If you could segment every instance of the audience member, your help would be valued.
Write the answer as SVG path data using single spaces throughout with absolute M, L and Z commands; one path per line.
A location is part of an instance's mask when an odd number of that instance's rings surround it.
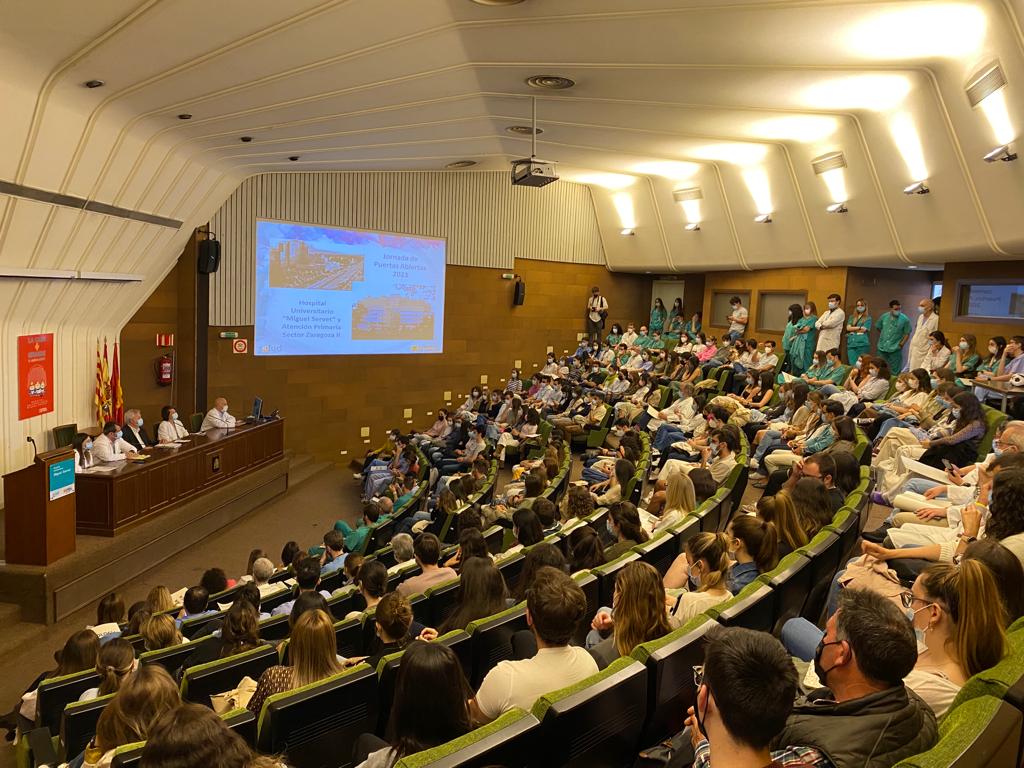
M 438 567 L 441 547 L 438 537 L 431 533 L 423 533 L 418 535 L 414 541 L 414 556 L 416 563 L 420 566 L 422 573 L 407 579 L 400 583 L 398 587 L 398 592 L 406 596 L 421 593 L 430 587 L 456 578 L 457 574 L 451 567 Z
M 470 557 L 465 562 L 461 570 L 459 600 L 457 605 L 449 616 L 438 626 L 438 631 L 441 635 L 458 629 L 466 629 L 467 625 L 476 620 L 498 613 L 507 607 L 507 590 L 503 576 L 488 558 Z
M 161 585 L 152 588 L 148 594 L 146 600 L 148 610 L 153 614 L 164 613 L 172 611 L 177 608 L 174 602 L 171 594 L 167 587 Z
M 664 577 L 664 585 L 675 600 L 669 612 L 669 620 L 673 628 L 677 628 L 705 610 L 726 601 L 732 597 L 727 587 L 727 579 L 730 566 L 729 555 L 729 539 L 725 534 L 705 532 L 687 540 L 682 554 L 677 557 Z
M 278 759 L 255 754 L 239 734 L 229 728 L 221 717 L 208 707 L 196 704 L 186 703 L 165 713 L 152 724 L 140 759 L 141 768 L 232 768 L 278 768 L 282 765 Z
M 733 518 L 727 527 L 726 534 L 730 541 L 730 550 L 735 560 L 729 571 L 727 586 L 733 596 L 761 575 L 775 568 L 779 560 L 779 538 L 774 524 L 757 517 L 749 515 L 738 515 Z
M 666 613 L 666 595 L 660 574 L 650 564 L 634 561 L 623 567 L 616 576 L 612 610 L 602 608 L 592 621 L 592 631 L 608 635 L 589 649 L 601 670 L 617 658 L 631 654 L 634 648 L 641 643 L 660 638 L 671 630 Z
M 321 567 L 319 560 L 313 557 L 304 557 L 295 565 L 296 591 L 296 596 L 300 595 L 305 592 L 315 592 L 320 582 Z M 294 600 L 280 604 L 270 612 L 273 616 L 290 614 Z M 326 599 L 330 598 L 331 594 L 325 591 L 320 591 L 321 595 Z
M 115 638 L 101 646 L 97 659 L 96 670 L 100 677 L 100 682 L 98 686 L 88 689 L 81 694 L 78 701 L 86 701 L 117 692 L 127 678 L 137 667 L 133 645 L 121 638 Z
M 649 536 L 642 526 L 638 510 L 635 505 L 627 501 L 623 501 L 611 506 L 607 519 L 607 533 L 615 539 L 615 543 L 605 549 L 604 556 L 608 562 L 613 561 L 625 554 L 634 547 L 648 540 Z

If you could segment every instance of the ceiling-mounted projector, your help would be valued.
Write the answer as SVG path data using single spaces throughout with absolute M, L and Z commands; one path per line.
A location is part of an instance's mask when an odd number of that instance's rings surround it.
M 517 185 L 533 187 L 541 187 L 558 180 L 555 162 L 542 160 L 532 157 L 512 161 L 512 167 L 511 180 L 513 185 Z

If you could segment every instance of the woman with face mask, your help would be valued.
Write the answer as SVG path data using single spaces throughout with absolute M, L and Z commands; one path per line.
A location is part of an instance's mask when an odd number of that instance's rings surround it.
M 650 333 L 657 331 L 660 333 L 664 330 L 666 322 L 668 318 L 668 313 L 661 298 L 654 298 L 654 303 L 650 315 L 649 329 Z
M 798 376 L 811 367 L 816 346 L 815 325 L 818 319 L 816 307 L 813 301 L 808 301 L 801 309 L 801 314 L 799 318 L 794 319 L 791 311 L 790 322 L 793 326 L 788 353 L 791 360 L 791 369 L 793 374 Z
M 681 298 L 676 298 L 670 311 L 667 325 L 663 334 L 667 346 L 670 348 L 680 341 L 684 333 L 686 322 Z
M 869 354 L 871 346 L 870 334 L 872 326 L 872 321 L 864 299 L 856 299 L 856 304 L 854 310 L 848 318 L 846 328 L 847 334 L 846 339 L 848 364 L 853 365 L 859 357 Z
M 72 446 L 74 450 L 75 468 L 76 474 L 81 473 L 93 466 L 92 450 L 93 446 L 92 438 L 89 434 L 78 432 L 73 440 Z
M 727 527 L 726 534 L 730 541 L 730 553 L 735 561 L 730 568 L 727 583 L 728 590 L 734 595 L 756 579 L 761 574 L 772 570 L 777 566 L 779 559 L 779 538 L 775 525 L 756 516 L 746 514 L 735 516 Z
M 613 323 L 610 331 L 605 340 L 607 345 L 613 347 L 619 344 L 622 338 L 623 331 L 619 323 Z
M 161 408 L 161 422 L 158 427 L 157 436 L 159 443 L 166 444 L 187 437 L 189 433 L 178 418 L 178 414 L 173 406 L 168 405 Z
M 505 392 L 517 395 L 521 393 L 523 388 L 523 383 L 520 376 L 521 376 L 519 369 L 512 369 L 508 380 L 505 387 Z
M 920 366 L 931 372 L 947 367 L 950 361 L 952 354 L 947 342 L 945 335 L 942 331 L 934 330 L 928 337 L 928 346 L 927 351 Z
M 975 372 L 977 374 L 985 373 L 991 375 L 996 374 L 1006 346 L 1007 342 L 1006 338 L 1002 336 L 995 336 L 988 340 L 986 349 L 987 353 L 983 359 L 979 362 Z
M 961 336 L 957 345 L 953 351 L 953 357 L 949 364 L 958 376 L 972 376 L 982 361 L 976 349 L 977 339 L 975 335 L 967 332 Z
M 730 542 L 727 534 L 704 532 L 686 541 L 684 552 L 676 558 L 664 577 L 664 583 L 670 597 L 677 598 L 669 610 L 669 621 L 674 630 L 704 611 L 728 600 L 733 596 L 726 587 L 730 565 L 729 552 Z

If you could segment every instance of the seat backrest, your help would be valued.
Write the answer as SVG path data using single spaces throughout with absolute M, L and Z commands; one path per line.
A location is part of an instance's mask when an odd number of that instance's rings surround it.
M 325 591 L 330 594 L 343 586 L 346 576 L 343 566 L 335 570 L 323 577 L 317 587 L 317 591 Z
M 726 480 L 726 487 L 730 488 L 728 499 L 728 508 L 723 508 L 719 527 L 719 531 L 724 531 L 732 517 L 742 505 L 742 500 L 746 490 L 749 475 L 748 458 L 742 455 Z
M 242 653 L 186 669 L 182 678 L 181 691 L 183 700 L 211 707 L 211 695 L 234 689 L 245 676 L 257 681 L 264 671 L 278 663 L 279 659 L 277 648 L 271 645 L 265 645 Z
M 94 669 L 81 672 L 42 680 L 37 689 L 37 709 L 36 722 L 38 726 L 50 728 L 51 733 L 58 733 L 61 720 L 66 705 L 78 701 L 83 692 L 99 685 L 100 678 Z
M 1024 684 L 1024 633 L 1009 632 L 1008 637 L 1008 653 L 996 665 L 981 671 L 969 678 L 957 694 L 951 705 L 951 710 L 972 699 L 987 696 L 1009 699 L 1015 706 L 1020 704 L 1020 692 Z
M 205 643 L 217 641 L 213 636 L 206 636 L 199 640 L 191 642 L 187 642 L 167 648 L 142 653 L 139 657 L 139 663 L 143 665 L 156 663 L 164 667 L 175 678 L 179 669 L 186 666 L 189 658 Z
M 354 764 L 352 757 L 353 746 L 359 735 L 374 730 L 377 705 L 377 673 L 364 663 L 316 683 L 268 697 L 258 718 L 257 746 L 260 751 L 269 754 L 283 754 L 288 764 L 298 766 L 337 766 L 345 768 Z
M 264 640 L 277 641 L 281 640 L 287 637 L 290 633 L 289 616 L 288 614 L 277 615 L 259 622 L 259 637 Z
M 629 563 L 640 559 L 640 555 L 634 551 L 625 554 L 613 561 L 602 565 L 591 571 L 597 577 L 599 584 L 598 588 L 600 605 L 611 606 L 614 592 L 615 581 L 619 571 Z
M 683 552 L 687 541 L 697 535 L 701 532 L 700 519 L 694 515 L 692 513 L 671 526 L 669 530 L 674 539 L 677 553 L 678 554 Z
M 693 667 L 703 663 L 707 632 L 720 625 L 702 614 L 662 638 L 638 645 L 630 656 L 646 665 L 648 671 L 647 702 L 647 720 L 642 741 L 645 745 L 657 743 L 682 730 L 687 710 L 695 701 L 696 689 L 693 682 Z
M 365 609 L 365 600 L 355 585 L 350 585 L 333 594 L 331 598 L 327 601 L 329 610 L 336 621 L 342 620 L 351 612 Z
M 359 618 L 338 621 L 334 626 L 338 653 L 345 658 L 362 655 L 363 641 L 363 624 Z
M 700 531 L 715 533 L 721 529 L 722 521 L 727 518 L 731 496 L 731 489 L 724 487 L 719 489 L 713 497 L 700 506 L 706 506 L 706 511 L 702 512 L 699 507 L 696 513 L 700 520 Z
M 835 533 L 840 537 L 840 562 L 845 562 L 851 555 L 856 547 L 860 535 L 859 524 L 859 517 L 855 509 L 843 506 L 836 514 L 832 523 L 824 528 Z
M 115 694 L 109 694 L 92 700 L 72 702 L 66 706 L 61 721 L 60 732 L 61 742 L 64 747 L 64 754 L 70 757 L 77 756 L 83 751 L 95 734 L 97 722 L 103 710 L 112 699 Z
M 53 428 L 52 432 L 55 448 L 61 448 L 71 446 L 78 431 L 77 423 L 71 423 L 69 424 L 59 425 Z
M 212 629 L 209 625 L 215 622 L 222 622 L 226 614 L 226 611 L 218 611 L 207 615 L 185 620 L 181 624 L 179 629 L 183 637 L 191 639 L 203 636 L 208 635 Z M 211 602 L 211 609 L 215 607 Z
M 840 538 L 834 533 L 823 529 L 805 546 L 796 550 L 811 560 L 811 587 L 800 615 L 813 623 L 818 623 L 824 610 L 831 582 L 840 564 Z
M 579 646 L 584 646 L 585 639 L 590 629 L 590 621 L 600 607 L 599 580 L 592 572 L 586 571 L 574 575 L 573 579 L 585 594 L 588 609 L 584 619 L 577 628 L 574 637 Z
M 642 561 L 651 565 L 660 573 L 664 575 L 679 553 L 677 541 L 670 531 L 660 532 L 648 541 L 634 547 L 633 551 L 638 553 Z M 698 521 L 694 518 L 693 523 L 699 525 Z
M 978 461 L 982 461 L 991 452 L 992 446 L 996 433 L 1003 423 L 1007 421 L 1008 416 L 1000 410 L 984 405 L 982 407 L 986 425 L 986 431 L 980 441 L 978 447 Z
M 461 594 L 461 580 L 456 578 L 430 588 L 426 591 L 428 626 L 439 627 L 457 608 Z
M 790 619 L 800 616 L 811 586 L 811 561 L 796 551 L 782 559 L 775 569 L 758 577 L 758 581 L 771 587 L 775 593 L 773 623 L 772 631 L 777 637 L 783 624 Z
M 466 629 L 472 640 L 472 673 L 470 680 L 472 687 L 476 690 L 488 672 L 501 661 L 512 658 L 511 636 L 514 632 L 528 629 L 525 613 L 525 602 L 493 616 L 471 622 Z
M 495 565 L 502 575 L 509 590 L 514 591 L 525 562 L 525 555 L 521 551 L 500 559 Z
M 490 723 L 446 744 L 408 756 L 397 763 L 395 768 L 480 768 L 497 765 L 510 766 L 528 765 L 542 747 L 538 741 L 540 723 L 533 715 L 515 707 Z
M 708 609 L 706 613 L 725 626 L 736 626 L 754 630 L 768 632 L 773 628 L 775 610 L 774 603 L 775 596 L 771 587 L 756 580 L 742 589 L 736 596 L 725 602 Z
M 545 748 L 538 754 L 536 764 L 542 766 L 566 766 L 570 768 L 606 765 L 613 766 L 631 765 L 640 746 L 646 715 L 647 669 L 642 663 L 627 657 L 618 659 L 602 671 L 573 685 L 544 695 L 534 705 L 532 713 L 541 723 L 540 739 Z
M 200 432 L 203 420 L 204 420 L 204 413 L 195 413 L 191 414 L 190 421 L 191 432 L 196 433 Z
M 898 762 L 895 768 L 995 768 L 999 766 L 1011 767 L 1020 765 L 1019 753 L 1022 723 L 1022 715 L 1020 711 L 996 698 L 987 696 L 972 700 L 950 711 L 941 725 L 939 741 L 931 750 Z
M 493 555 L 500 553 L 504 538 L 505 528 L 498 525 L 493 525 L 484 531 L 484 540 L 489 552 Z

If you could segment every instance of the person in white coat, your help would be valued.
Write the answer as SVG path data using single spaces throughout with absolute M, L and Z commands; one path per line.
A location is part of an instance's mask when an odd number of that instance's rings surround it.
M 162 444 L 167 444 L 175 442 L 176 440 L 188 437 L 189 433 L 182 423 L 179 419 L 176 410 L 173 406 L 167 405 L 161 408 L 161 421 L 158 427 L 157 434 L 158 442 Z
M 123 439 L 123 433 L 120 425 L 116 422 L 108 421 L 103 425 L 103 433 L 94 440 L 92 452 L 94 463 L 105 463 L 121 461 L 125 460 L 129 454 L 137 453 L 136 448 Z
M 204 432 L 210 429 L 221 428 L 231 428 L 235 426 L 236 422 L 235 417 L 229 414 L 228 409 L 228 403 L 226 398 L 220 397 L 214 401 L 214 408 L 207 413 L 201 425 L 200 431 Z
M 826 351 L 839 348 L 846 318 L 845 312 L 841 306 L 841 296 L 834 292 L 827 297 L 827 310 L 816 320 L 815 327 L 819 330 L 817 342 L 816 351 Z
M 910 350 L 909 355 L 908 370 L 913 370 L 922 367 L 922 364 L 930 349 L 930 341 L 929 337 L 938 327 L 938 316 L 934 309 L 934 304 L 931 299 L 925 298 L 918 303 L 918 318 L 915 330 L 909 343 Z

